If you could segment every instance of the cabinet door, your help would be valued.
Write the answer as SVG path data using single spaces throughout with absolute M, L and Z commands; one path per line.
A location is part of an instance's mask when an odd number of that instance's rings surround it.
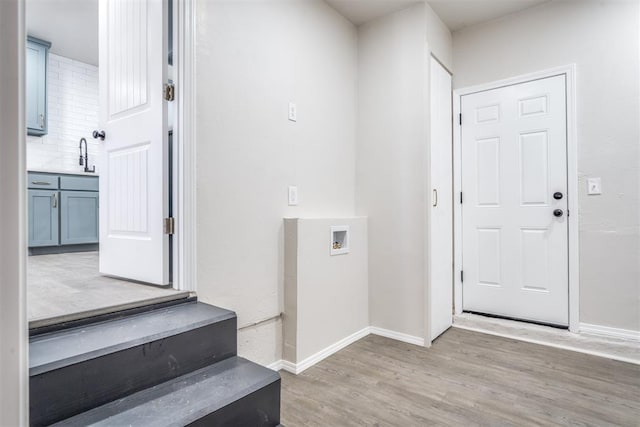
M 59 203 L 57 191 L 39 190 L 28 190 L 28 196 L 29 244 L 30 247 L 43 246 L 55 246 L 59 244 Z
M 26 55 L 26 111 L 27 131 L 29 135 L 41 136 L 47 134 L 47 65 L 48 47 L 51 45 L 46 42 L 29 37 L 27 42 Z
M 88 191 L 61 191 L 61 210 L 60 214 L 61 228 L 61 245 L 75 244 L 97 243 L 99 230 L 98 227 L 98 192 Z

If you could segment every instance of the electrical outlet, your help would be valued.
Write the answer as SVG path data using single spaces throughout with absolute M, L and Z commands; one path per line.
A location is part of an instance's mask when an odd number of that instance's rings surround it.
M 587 181 L 588 191 L 588 195 L 598 195 L 602 194 L 601 183 L 601 179 L 602 178 L 599 177 L 595 178 L 588 178 Z
M 298 204 L 298 190 L 296 186 L 289 186 L 288 189 L 288 205 L 291 206 L 297 206 Z

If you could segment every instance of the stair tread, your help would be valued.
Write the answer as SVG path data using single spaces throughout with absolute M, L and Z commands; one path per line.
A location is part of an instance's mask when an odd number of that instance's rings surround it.
M 145 426 L 184 426 L 220 409 L 280 379 L 279 373 L 239 357 L 235 356 L 209 366 L 96 408 L 54 424 L 56 426 L 121 426 L 128 425 Z
M 115 352 L 197 328 L 236 317 L 234 312 L 198 302 L 191 302 L 124 317 L 33 337 L 30 341 L 29 352 L 29 363 L 30 375 L 36 375 Z

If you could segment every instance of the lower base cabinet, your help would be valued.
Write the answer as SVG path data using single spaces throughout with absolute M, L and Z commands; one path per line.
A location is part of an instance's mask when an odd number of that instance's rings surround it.
M 29 235 L 28 243 L 30 247 L 44 247 L 87 244 L 94 244 L 99 242 L 99 204 L 98 177 L 29 173 L 28 207 Z

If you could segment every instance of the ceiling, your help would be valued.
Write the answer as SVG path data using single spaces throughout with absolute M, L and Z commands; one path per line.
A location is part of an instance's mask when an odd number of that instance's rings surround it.
M 550 1 L 551 0 L 427 0 L 430 6 L 451 31 L 456 31 L 463 28 L 491 20 Z
M 330 5 L 355 25 L 359 25 L 377 18 L 406 8 L 413 4 L 422 2 L 418 0 L 324 0 Z
M 98 0 L 26 0 L 26 18 L 27 34 L 52 42 L 51 52 L 66 57 L 98 66 Z
M 501 17 L 552 0 L 426 0 L 434 11 L 448 27 L 452 32 L 466 27 Z M 359 25 L 382 16 L 404 9 L 414 4 L 422 2 L 422 0 L 324 0 L 353 23 Z

